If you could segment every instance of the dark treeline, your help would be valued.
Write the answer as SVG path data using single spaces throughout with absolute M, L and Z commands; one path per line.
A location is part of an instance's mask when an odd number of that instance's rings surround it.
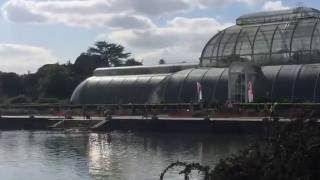
M 77 57 L 74 63 L 69 62 L 65 64 L 48 64 L 44 65 L 37 70 L 37 72 L 23 75 L 19 75 L 11 72 L 8 73 L 0 72 L 0 103 L 27 103 L 31 102 L 46 103 L 57 103 L 62 101 L 67 102 L 76 86 L 83 80 L 92 75 L 94 69 L 101 67 L 111 67 L 124 66 L 141 65 L 143 64 L 130 57 L 131 53 L 126 53 L 123 46 L 103 41 L 98 41 L 93 46 L 88 48 L 87 52 L 82 53 L 79 57 Z

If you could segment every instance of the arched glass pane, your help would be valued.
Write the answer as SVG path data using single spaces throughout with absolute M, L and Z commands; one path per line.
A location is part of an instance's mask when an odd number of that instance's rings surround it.
M 260 98 L 272 101 L 271 97 L 273 89 L 273 84 L 277 75 L 281 68 L 281 66 L 264 66 L 261 68 L 262 74 L 262 75 L 257 77 L 256 82 L 255 80 L 255 85 L 254 90 L 255 88 L 255 93 L 256 99 L 262 99 Z
M 281 69 L 274 82 L 273 92 L 272 97 L 274 100 L 283 102 L 287 102 L 291 101 L 294 83 L 297 77 L 301 65 L 283 65 Z
M 179 100 L 180 93 L 181 87 L 184 81 L 188 75 L 193 69 L 190 69 L 186 70 L 180 71 L 170 76 L 170 78 L 168 78 L 168 82 L 167 86 L 165 90 L 165 102 L 170 103 L 177 103 Z
M 224 68 L 220 78 L 218 81 L 218 83 L 216 85 L 215 90 L 212 97 L 211 102 L 215 103 L 218 102 L 220 103 L 225 102 L 228 98 L 228 68 Z
M 217 52 L 219 45 L 220 41 L 223 36 L 224 32 L 220 32 L 212 38 L 207 44 L 205 47 L 201 58 L 202 62 L 201 62 L 203 66 L 212 64 L 213 63 L 215 64 L 217 54 L 219 53 Z
M 204 75 L 204 76 L 201 83 L 203 92 L 203 96 L 206 101 L 207 99 L 207 104 L 208 103 L 211 103 L 209 102 L 211 99 L 211 102 L 216 103 L 217 103 L 217 100 L 214 98 L 211 97 L 214 95 L 216 88 L 216 87 L 218 83 L 222 73 L 223 73 L 224 69 L 225 68 L 210 68 Z
M 76 87 L 76 88 L 73 93 L 71 97 L 71 103 L 76 104 L 81 104 L 83 102 L 82 99 L 82 94 L 83 90 L 85 87 L 87 83 L 87 80 L 86 80 L 82 82 Z
M 180 97 L 180 102 L 188 103 L 193 102 L 197 102 L 198 99 L 197 94 L 196 83 L 200 81 L 203 76 L 206 71 L 207 73 L 207 69 L 194 69 L 188 76 L 183 85 Z
M 217 51 L 218 45 L 219 41 L 220 43 L 221 36 L 223 36 L 223 32 L 217 32 L 219 33 L 215 35 L 206 46 L 204 49 L 202 56 L 203 58 L 207 58 L 208 59 L 212 58 L 212 56 L 216 56 L 217 54 L 216 49 Z
M 219 59 L 218 65 L 223 66 L 229 64 L 230 56 L 234 53 L 234 49 L 236 41 L 240 32 L 240 30 L 241 28 L 237 26 L 233 26 L 227 29 L 226 29 L 223 37 L 221 40 L 220 47 L 219 45 L 218 61 Z
M 153 75 L 148 83 L 149 88 L 144 92 L 147 94 L 148 94 L 146 101 L 146 103 L 150 103 L 154 104 L 156 103 L 160 103 L 162 102 L 164 89 L 161 89 L 160 93 L 156 90 L 159 90 L 161 88 L 162 84 L 161 82 L 163 82 L 167 76 L 168 75 L 163 75 L 157 74 L 159 75 Z
M 137 76 L 127 76 L 123 82 L 122 83 L 121 88 L 123 88 L 122 92 L 123 96 L 123 103 L 130 103 L 134 104 L 135 102 L 135 97 L 133 97 L 132 92 L 135 91 L 136 87 L 135 85 L 134 85 L 137 80 Z
M 293 100 L 297 102 L 312 102 L 314 97 L 314 93 L 316 81 L 318 74 L 320 71 L 320 66 L 318 65 L 311 64 L 309 65 L 304 65 L 300 71 L 298 78 L 296 80 L 295 84 L 294 95 Z
M 274 64 L 283 64 L 287 62 L 289 62 L 290 54 L 290 46 L 292 34 L 296 26 L 296 23 L 294 22 L 287 22 L 289 23 L 280 24 L 276 30 L 272 44 L 271 63 Z
M 108 98 L 108 103 L 113 104 L 117 104 L 121 103 L 121 99 L 122 99 L 120 92 L 118 90 L 121 86 L 122 82 L 124 81 L 124 77 L 114 76 L 112 80 L 109 84 L 108 88 L 109 88 L 107 96 Z
M 97 77 L 92 77 L 90 78 L 89 78 L 87 83 L 83 91 L 83 101 L 89 103 L 89 104 L 94 103 L 95 103 L 97 102 L 93 100 L 96 100 L 98 98 L 97 89 L 96 87 L 99 80 Z
M 310 56 L 310 47 L 311 39 L 314 28 L 316 22 L 313 18 L 309 20 L 304 20 L 299 22 L 293 36 L 292 45 L 291 59 L 293 63 L 302 63 L 309 62 L 311 57 Z
M 254 37 L 258 28 L 258 26 L 250 26 L 252 27 L 247 27 L 243 28 L 238 38 L 236 47 L 235 54 L 248 61 L 251 61 L 252 57 L 251 54 L 252 56 L 253 45 Z
M 312 41 L 311 58 L 313 62 L 320 62 L 319 56 L 320 58 L 320 22 L 318 22 L 314 31 L 314 33 Z
M 278 25 L 267 25 L 265 26 L 261 26 L 258 33 L 257 34 L 254 44 L 254 61 L 258 64 L 267 64 L 270 62 L 269 59 L 270 52 L 271 42 L 272 37 L 277 26 Z
M 147 95 L 145 90 L 149 87 L 147 85 L 151 77 L 149 76 L 139 76 L 136 82 L 135 81 L 135 86 L 137 87 L 134 92 L 129 93 L 133 96 L 134 96 L 135 100 L 134 102 L 138 103 L 139 104 L 145 103 L 144 102 L 145 100 Z

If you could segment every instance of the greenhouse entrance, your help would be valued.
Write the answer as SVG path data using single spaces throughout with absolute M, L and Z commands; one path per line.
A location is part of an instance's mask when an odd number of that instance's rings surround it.
M 230 76 L 232 76 L 231 79 L 233 79 L 233 82 L 230 88 L 230 98 L 231 102 L 242 103 L 246 102 L 246 96 L 247 88 L 246 75 L 243 73 L 235 73 Z
M 228 98 L 230 102 L 237 103 L 244 103 L 253 102 L 254 100 L 254 91 L 253 84 L 257 73 L 256 72 L 256 67 L 250 64 L 246 63 L 241 63 L 239 64 L 235 64 L 231 66 L 230 66 L 229 70 L 228 89 Z

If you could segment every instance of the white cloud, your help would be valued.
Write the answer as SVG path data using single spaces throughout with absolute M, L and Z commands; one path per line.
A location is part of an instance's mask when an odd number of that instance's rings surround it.
M 167 62 L 190 61 L 197 62 L 201 52 L 201 51 L 205 44 L 214 34 L 232 24 L 229 23 L 222 23 L 212 18 L 189 18 L 177 17 L 167 23 L 166 27 L 154 27 L 149 29 L 133 30 L 119 30 L 111 32 L 110 34 L 100 35 L 100 39 L 108 39 L 113 42 L 119 42 L 129 49 L 134 54 L 138 54 L 137 58 L 145 60 L 145 64 L 157 63 L 157 59 L 164 58 Z
M 194 0 L 45 0 L 8 0 L 1 8 L 4 16 L 8 21 L 22 23 L 61 23 L 70 26 L 92 27 L 103 26 L 121 28 L 143 28 L 151 26 L 153 25 L 148 18 L 158 17 L 186 11 L 201 7 L 212 8 L 212 7 L 235 3 L 252 4 L 265 2 L 265 0 Z M 134 22 L 131 25 L 130 22 Z
M 223 6 L 232 4 L 237 3 L 251 5 L 265 2 L 266 0 L 194 0 L 195 4 L 197 4 L 201 6 L 202 7 L 210 8 L 219 6 Z
M 28 9 L 28 5 L 25 3 L 17 1 L 7 1 L 2 8 L 2 12 L 4 16 L 8 20 L 16 22 L 26 22 L 39 23 L 43 23 L 47 21 L 47 18 L 31 9 Z
M 138 14 L 141 14 L 149 16 L 159 16 L 167 14 L 170 14 L 187 10 L 191 8 L 192 6 L 192 1 L 190 0 L 112 0 L 111 3 L 111 7 L 112 5 L 115 9 L 122 10 L 128 10 Z
M 191 18 L 177 17 L 171 20 L 167 20 L 167 23 L 161 26 L 155 24 L 151 19 L 166 20 L 171 15 L 182 15 L 190 10 L 195 10 L 198 8 L 209 8 L 218 7 L 235 3 L 247 5 L 258 4 L 264 4 L 263 9 L 268 10 L 286 8 L 281 1 L 263 0 L 158 0 L 44 0 L 8 0 L 1 8 L 3 14 L 6 20 L 16 23 L 38 23 L 63 24 L 69 26 L 86 27 L 88 28 L 101 27 L 105 28 L 108 34 L 100 34 L 98 39 L 107 40 L 122 44 L 139 59 L 145 59 L 145 64 L 149 64 L 149 59 L 155 62 L 162 57 L 167 61 L 181 61 L 188 60 L 197 61 L 206 42 L 219 30 L 231 25 L 230 23 L 222 23 L 213 18 Z
M 280 10 L 289 9 L 289 7 L 283 5 L 282 2 L 283 1 L 268 1 L 266 2 L 265 2 L 262 8 L 265 11 L 269 11 Z
M 133 14 L 126 10 L 119 11 L 116 7 L 110 5 L 110 0 L 73 0 L 67 1 L 63 0 L 47 1 L 39 1 L 31 0 L 27 1 L 23 0 L 8 0 L 2 7 L 2 12 L 6 20 L 13 22 L 24 23 L 59 23 L 71 26 L 77 26 L 91 28 L 89 27 L 105 26 L 113 28 L 146 28 L 152 26 L 152 22 L 146 17 L 137 14 Z
M 27 71 L 34 72 L 41 66 L 45 64 L 57 62 L 53 56 L 50 52 L 50 51 L 44 48 L 40 47 L 26 45 L 12 44 L 6 44 L 2 43 L 1 45 L 0 43 L 0 71 L 7 72 L 15 72 L 21 74 L 29 72 Z

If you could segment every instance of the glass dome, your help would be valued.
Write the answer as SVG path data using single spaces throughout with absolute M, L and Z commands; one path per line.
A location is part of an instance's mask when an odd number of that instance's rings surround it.
M 320 18 L 320 11 L 312 8 L 300 7 L 294 9 L 268 12 L 256 13 L 241 16 L 236 20 L 237 24 L 217 33 L 214 37 L 211 38 L 204 48 L 201 55 L 200 62 L 201 66 L 228 67 L 233 61 L 242 62 L 251 62 L 256 65 L 275 65 L 320 63 L 320 23 L 318 23 Z

